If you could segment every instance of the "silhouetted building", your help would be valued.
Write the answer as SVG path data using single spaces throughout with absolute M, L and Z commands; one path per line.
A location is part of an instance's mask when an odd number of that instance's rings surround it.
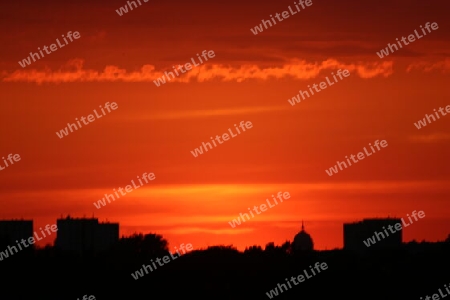
M 33 236 L 33 220 L 0 220 L 0 244 L 1 248 L 12 244 L 16 245 L 16 240 L 20 242 L 23 239 L 27 240 L 29 238 Z
M 301 231 L 297 234 L 296 234 L 292 243 L 292 251 L 294 252 L 311 251 L 315 248 L 314 247 L 313 241 L 310 235 L 304 230 L 304 225 L 302 220 L 302 224 Z
M 102 251 L 109 250 L 119 239 L 119 223 L 99 223 L 97 218 L 70 218 L 69 215 L 66 219 L 57 219 L 57 228 L 58 226 L 57 236 L 55 242 L 55 247 L 63 251 L 72 252 L 80 254 L 95 254 Z
M 395 226 L 397 223 L 401 223 L 401 219 L 389 218 L 384 219 L 380 218 L 381 219 L 364 219 L 360 222 L 348 223 L 343 225 L 344 235 L 344 250 L 361 251 L 366 251 L 369 249 L 391 248 L 400 247 L 402 244 L 402 229 L 397 230 Z

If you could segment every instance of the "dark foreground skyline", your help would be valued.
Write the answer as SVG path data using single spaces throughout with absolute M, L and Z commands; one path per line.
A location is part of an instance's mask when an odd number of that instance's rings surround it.
M 95 253 L 88 250 L 81 253 L 62 251 L 54 246 L 21 252 L 1 261 L 0 275 L 5 284 L 0 293 L 6 299 L 26 299 L 31 296 L 40 299 L 76 299 L 86 294 L 93 295 L 98 299 L 142 299 L 139 297 L 194 297 L 198 299 L 266 299 L 276 297 L 280 299 L 297 299 L 301 297 L 308 299 L 335 299 L 345 297 L 349 299 L 416 299 L 444 291 L 449 279 L 444 271 L 449 267 L 450 238 L 439 243 L 403 243 L 394 247 L 368 248 L 364 251 L 341 250 L 317 251 L 305 249 L 296 249 L 289 241 L 281 245 L 267 244 L 264 248 L 256 245 L 241 252 L 232 246 L 219 245 L 200 250 L 193 250 L 187 245 L 179 245 L 179 249 L 171 253 L 166 240 L 158 234 L 137 234 L 129 237 L 123 237 L 109 250 Z M 35 287 L 34 289 L 16 289 L 17 283 Z M 45 286 L 51 280 L 52 288 L 36 288 Z M 374 282 L 381 283 L 374 290 Z

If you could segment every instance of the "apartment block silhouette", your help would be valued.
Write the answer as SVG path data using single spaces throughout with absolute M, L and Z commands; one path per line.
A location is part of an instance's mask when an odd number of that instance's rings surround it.
M 16 245 L 16 240 L 20 242 L 23 239 L 27 240 L 28 238 L 33 236 L 33 220 L 0 220 L 0 249 L 2 249 L 9 245 Z
M 392 233 L 388 228 L 398 223 L 402 223 L 401 219 L 393 218 L 376 218 L 372 219 L 363 219 L 362 221 L 351 223 L 347 223 L 343 224 L 344 236 L 344 250 L 361 251 L 366 251 L 370 249 L 391 248 L 400 247 L 402 244 L 402 229 L 398 231 L 392 230 L 396 233 Z M 374 236 L 377 242 L 369 247 L 368 247 L 363 243 L 369 238 L 373 238 Z M 385 228 L 388 233 L 387 235 L 385 232 Z
M 113 245 L 119 241 L 119 223 L 99 223 L 97 218 L 72 218 L 68 215 L 66 218 L 57 220 L 57 228 L 58 226 L 57 236 L 55 242 L 55 247 L 61 251 L 70 252 L 83 255 L 86 254 L 96 254 L 100 252 L 109 250 Z

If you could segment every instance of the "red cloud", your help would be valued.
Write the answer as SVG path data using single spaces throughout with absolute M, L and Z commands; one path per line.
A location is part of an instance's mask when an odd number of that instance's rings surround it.
M 360 78 L 370 78 L 378 76 L 389 77 L 393 72 L 393 62 L 389 61 L 370 63 L 343 63 L 333 59 L 328 59 L 321 62 L 307 62 L 303 60 L 292 60 L 280 67 L 274 67 L 262 68 L 257 65 L 248 64 L 237 67 L 226 66 L 218 64 L 205 64 L 195 68 L 167 82 L 188 82 L 192 81 L 203 82 L 211 80 L 231 81 L 242 82 L 249 79 L 269 80 L 289 77 L 300 80 L 318 77 L 322 71 L 328 70 L 347 69 L 351 72 L 355 72 Z M 7 82 L 30 82 L 39 84 L 46 83 L 87 82 L 112 82 L 116 81 L 129 82 L 151 82 L 164 75 L 164 70 L 157 71 L 153 65 L 143 65 L 139 71 L 129 72 L 116 66 L 106 66 L 103 71 L 99 71 L 83 68 L 84 61 L 80 59 L 75 59 L 70 61 L 58 70 L 52 70 L 48 69 L 40 70 L 33 69 L 25 70 L 18 70 L 9 74 L 4 72 L 2 75 L 2 81 Z

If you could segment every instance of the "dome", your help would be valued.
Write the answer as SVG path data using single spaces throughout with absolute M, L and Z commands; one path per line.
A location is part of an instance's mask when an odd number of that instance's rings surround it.
M 292 246 L 294 252 L 303 251 L 312 251 L 314 247 L 313 245 L 313 241 L 310 235 L 304 230 L 304 226 L 302 221 L 302 227 L 301 231 L 297 234 L 295 236 L 293 241 Z

